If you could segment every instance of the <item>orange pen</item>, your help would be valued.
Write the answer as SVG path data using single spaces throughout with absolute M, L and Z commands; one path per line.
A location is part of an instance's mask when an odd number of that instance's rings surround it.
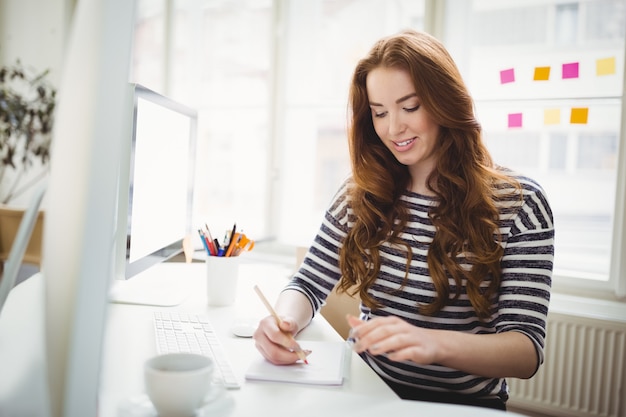
M 231 238 L 229 244 L 229 245 L 225 254 L 226 257 L 232 256 L 231 255 L 236 245 L 240 235 L 240 233 L 236 232 L 231 236 Z

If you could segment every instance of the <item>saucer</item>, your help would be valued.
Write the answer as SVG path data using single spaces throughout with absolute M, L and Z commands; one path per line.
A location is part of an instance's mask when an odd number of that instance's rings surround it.
M 229 416 L 234 408 L 234 400 L 224 387 L 216 385 L 212 387 L 204 403 L 196 412 L 194 417 L 225 417 Z M 157 412 L 148 396 L 144 393 L 125 399 L 118 405 L 117 414 L 118 417 L 159 417 Z

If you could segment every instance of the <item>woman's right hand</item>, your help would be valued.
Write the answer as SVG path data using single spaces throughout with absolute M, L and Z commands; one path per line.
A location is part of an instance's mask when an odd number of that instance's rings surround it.
M 265 359 L 276 365 L 288 365 L 296 362 L 300 359 L 298 352 L 302 350 L 292 335 L 298 332 L 296 321 L 288 317 L 281 318 L 280 328 L 273 316 L 267 316 L 259 322 L 259 324 L 253 335 L 256 347 Z M 310 354 L 310 351 L 304 351 L 305 355 Z

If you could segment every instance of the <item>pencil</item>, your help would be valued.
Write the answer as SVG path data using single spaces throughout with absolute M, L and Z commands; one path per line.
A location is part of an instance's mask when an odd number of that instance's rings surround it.
M 274 318 L 279 328 L 282 321 L 274 309 L 261 291 L 259 287 L 255 284 L 254 289 L 269 312 Z M 305 354 L 303 350 L 299 348 L 295 352 L 302 361 L 306 364 L 308 364 Z M 291 336 L 292 340 L 295 342 L 292 335 Z

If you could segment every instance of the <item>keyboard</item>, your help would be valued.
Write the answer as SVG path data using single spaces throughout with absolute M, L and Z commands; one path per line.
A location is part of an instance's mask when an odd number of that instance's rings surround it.
M 214 383 L 223 385 L 226 389 L 237 389 L 241 387 L 241 383 L 233 371 L 232 366 L 227 357 L 220 341 L 216 334 L 210 321 L 206 315 L 189 313 L 182 311 L 174 311 L 156 310 L 153 317 L 157 354 L 176 353 L 180 352 L 201 354 L 212 358 L 216 365 L 214 373 Z

